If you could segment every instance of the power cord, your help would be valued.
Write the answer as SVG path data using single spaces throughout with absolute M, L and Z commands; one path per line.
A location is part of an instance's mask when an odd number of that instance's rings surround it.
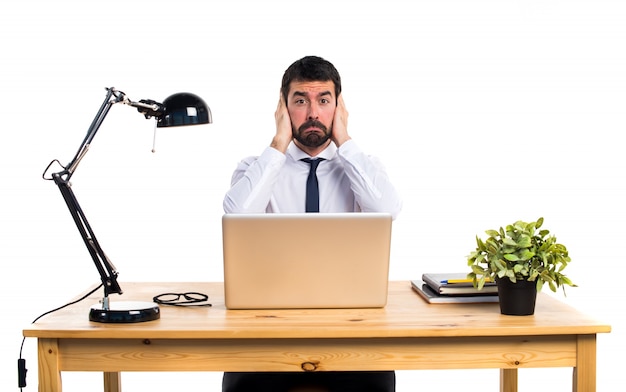
M 18 362 L 18 386 L 21 392 L 25 386 L 26 388 L 26 376 L 27 372 L 25 359 L 22 358 L 23 349 L 26 337 L 23 337 L 22 342 L 20 348 Z M 82 301 L 98 290 L 103 286 L 101 283 L 100 285 L 82 297 L 72 302 L 66 304 L 59 307 L 46 312 L 42 314 L 33 320 L 31 324 L 33 324 L 41 318 L 51 313 L 55 312 L 64 308 Z

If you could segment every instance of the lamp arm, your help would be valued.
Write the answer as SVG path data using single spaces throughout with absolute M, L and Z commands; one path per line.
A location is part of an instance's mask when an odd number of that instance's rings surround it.
M 118 272 L 113 264 L 108 258 L 101 247 L 88 221 L 71 188 L 71 184 L 58 173 L 53 173 L 52 178 L 57 185 L 63 197 L 75 223 L 100 275 L 104 290 L 103 308 L 108 310 L 108 296 L 111 294 L 122 294 L 123 292 L 117 281 Z
M 58 173 L 68 181 L 75 171 L 79 163 L 88 151 L 92 141 L 112 106 L 113 105 L 126 99 L 125 94 L 113 88 L 107 88 L 107 94 L 105 99 L 97 113 L 88 130 L 86 135 L 73 159 L 65 166 L 64 171 Z
M 124 93 L 112 88 L 107 88 L 107 95 L 90 126 L 86 135 L 72 161 L 59 172 L 51 174 L 51 178 L 58 187 L 95 265 L 100 275 L 104 290 L 103 308 L 108 309 L 109 303 L 108 298 L 109 294 L 122 294 L 122 290 L 117 281 L 118 272 L 100 246 L 94 233 L 71 188 L 70 179 L 82 159 L 88 151 L 92 141 L 112 106 L 119 102 L 129 102 Z M 44 173 L 44 179 L 51 179 L 45 177 L 51 163 Z

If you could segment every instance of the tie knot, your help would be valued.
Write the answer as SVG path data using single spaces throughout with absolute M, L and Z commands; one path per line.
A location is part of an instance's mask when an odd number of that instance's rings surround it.
M 301 161 L 305 162 L 310 164 L 311 168 L 311 170 L 315 171 L 320 162 L 324 160 L 324 158 L 317 158 L 313 159 L 309 158 L 302 158 Z

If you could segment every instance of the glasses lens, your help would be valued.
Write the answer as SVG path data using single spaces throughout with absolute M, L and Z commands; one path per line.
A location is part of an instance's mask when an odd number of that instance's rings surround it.
M 176 301 L 180 298 L 180 294 L 171 293 L 167 293 L 159 296 L 158 299 L 163 302 L 172 302 Z
M 190 293 L 185 293 L 184 296 L 187 300 L 194 301 L 203 301 L 207 299 L 206 295 L 200 293 L 194 292 L 188 292 Z

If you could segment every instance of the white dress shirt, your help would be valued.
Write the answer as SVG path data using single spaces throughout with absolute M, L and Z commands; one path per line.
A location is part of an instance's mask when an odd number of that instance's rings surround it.
M 299 159 L 311 157 L 291 142 L 285 154 L 271 147 L 267 147 L 260 156 L 247 158 L 239 163 L 232 177 L 231 188 L 226 194 L 223 205 L 225 213 L 294 213 L 305 212 L 306 183 L 310 165 Z M 338 149 L 333 142 L 317 157 L 326 159 L 319 164 L 317 171 L 320 198 L 320 212 L 388 212 L 395 219 L 401 209 L 402 201 L 390 181 L 381 163 L 375 158 L 364 154 L 353 140 L 348 140 Z

